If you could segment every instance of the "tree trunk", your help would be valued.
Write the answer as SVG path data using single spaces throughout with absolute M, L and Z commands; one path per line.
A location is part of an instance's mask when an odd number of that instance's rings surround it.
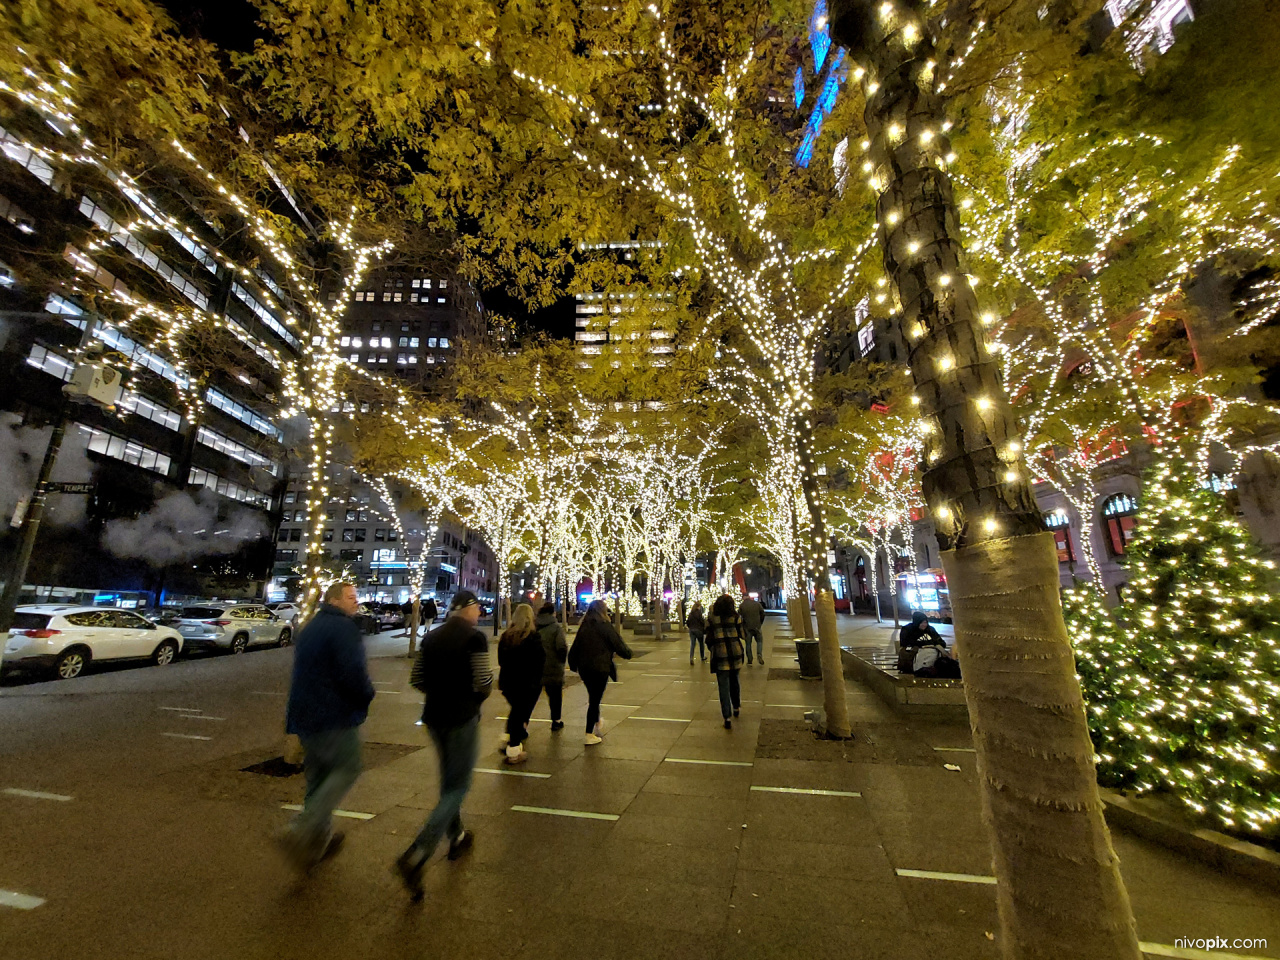
M 810 521 L 811 568 L 815 579 L 815 602 L 818 624 L 819 653 L 821 658 L 827 733 L 832 737 L 842 739 L 850 737 L 852 732 L 848 713 L 845 683 L 834 608 L 834 597 L 830 581 L 830 566 L 827 555 L 830 544 L 824 512 L 821 504 L 809 442 L 810 423 L 803 421 L 796 424 L 797 450 L 799 456 L 801 487 Z M 813 629 L 806 603 L 805 620 L 807 637 L 813 637 Z
M 412 605 L 409 626 L 408 656 L 412 658 L 416 651 L 416 641 L 420 620 L 420 591 L 415 593 Z
M 899 318 L 926 433 L 922 487 L 939 536 L 949 587 L 982 788 L 984 815 L 992 831 L 1002 952 L 1010 960 L 1046 960 L 1072 956 L 1111 960 L 1141 960 L 1134 920 L 1103 816 L 1084 709 L 1060 606 L 1058 570 L 1052 535 L 1045 530 L 1023 463 L 1015 419 L 983 332 L 965 261 L 951 182 L 945 171 L 950 145 L 942 127 L 945 103 L 932 89 L 936 52 L 924 29 L 918 0 L 899 0 L 891 7 L 874 0 L 832 0 L 833 34 L 864 68 L 865 116 L 884 265 L 901 311 Z

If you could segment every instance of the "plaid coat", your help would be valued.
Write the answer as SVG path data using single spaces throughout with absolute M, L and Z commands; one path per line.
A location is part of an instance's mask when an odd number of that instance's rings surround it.
M 743 629 L 740 617 L 735 611 L 731 619 L 724 620 L 714 615 L 708 616 L 705 639 L 710 659 L 709 665 L 712 672 L 727 672 L 739 670 L 745 659 L 745 650 L 743 640 Z

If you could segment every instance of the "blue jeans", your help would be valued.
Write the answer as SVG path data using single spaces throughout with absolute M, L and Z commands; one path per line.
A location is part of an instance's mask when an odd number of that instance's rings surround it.
M 706 660 L 706 652 L 704 638 L 704 632 L 691 628 L 689 629 L 690 639 L 690 651 L 689 655 L 691 662 L 694 658 L 695 647 L 700 649 L 700 653 L 701 659 Z
M 739 679 L 739 672 L 736 668 L 732 670 L 722 671 L 716 673 L 720 703 L 724 720 L 730 719 L 732 713 L 740 709 L 741 701 Z
M 305 753 L 304 763 L 306 790 L 303 809 L 293 821 L 290 830 L 299 847 L 313 856 L 319 855 L 327 844 L 332 833 L 332 813 L 361 773 L 361 744 L 358 727 L 324 731 L 300 737 Z
M 753 636 L 756 642 L 757 658 L 763 663 L 763 644 L 762 627 L 744 627 L 746 635 L 745 642 L 745 647 L 747 662 L 752 663 L 752 649 L 751 644 Z
M 451 841 L 456 841 L 463 833 L 460 810 L 471 783 L 477 757 L 479 716 L 460 726 L 449 728 L 428 727 L 437 748 L 440 763 L 441 783 L 439 800 L 414 842 L 414 848 L 420 853 L 422 863 L 431 857 L 442 838 L 447 834 Z

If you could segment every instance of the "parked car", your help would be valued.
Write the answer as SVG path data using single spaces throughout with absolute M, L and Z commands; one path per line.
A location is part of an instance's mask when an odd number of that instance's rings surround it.
M 405 626 L 406 622 L 404 615 L 397 605 L 391 604 L 383 604 L 378 614 L 379 629 L 392 629 Z
M 252 645 L 270 644 L 283 647 L 291 643 L 293 632 L 291 624 L 260 604 L 214 604 L 185 607 L 177 626 L 189 649 L 200 648 L 212 648 L 236 654 L 243 653 Z
M 364 634 L 379 634 L 381 630 L 381 622 L 379 614 L 375 612 L 366 604 L 362 604 L 353 618 Z
M 274 614 L 284 620 L 289 622 L 292 628 L 296 630 L 298 626 L 301 610 L 299 606 L 293 603 L 287 602 L 279 602 L 275 603 L 267 604 L 267 609 L 271 610 Z
M 178 631 L 152 623 L 135 613 L 117 608 L 47 604 L 18 607 L 6 639 L 0 670 L 25 669 L 52 670 L 57 678 L 69 679 L 79 676 L 91 661 L 147 659 L 160 666 L 170 664 L 184 648 L 184 639 Z

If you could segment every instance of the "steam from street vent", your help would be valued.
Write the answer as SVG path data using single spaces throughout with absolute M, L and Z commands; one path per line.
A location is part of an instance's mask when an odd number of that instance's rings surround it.
M 219 519 L 219 507 L 225 502 L 210 490 L 202 489 L 195 491 L 175 491 L 162 498 L 150 510 L 133 520 L 119 519 L 106 524 L 103 535 L 103 547 L 116 556 L 141 559 L 157 567 L 205 556 L 231 553 L 244 544 L 264 536 L 267 531 L 263 518 L 249 510 L 235 509 L 223 519 Z

